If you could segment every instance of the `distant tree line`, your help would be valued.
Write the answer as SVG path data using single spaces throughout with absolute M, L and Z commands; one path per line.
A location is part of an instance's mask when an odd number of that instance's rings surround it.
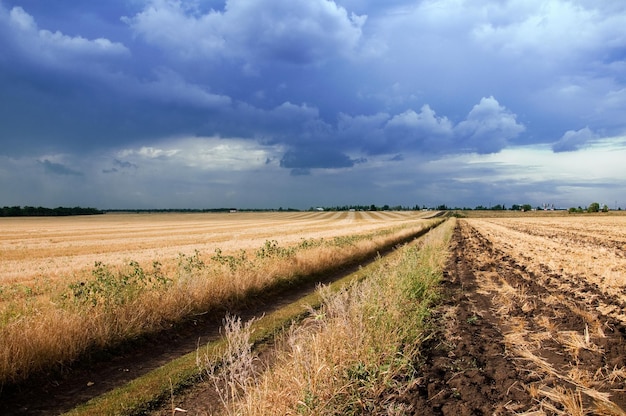
M 608 212 L 609 208 L 606 204 L 601 207 L 600 208 L 600 204 L 596 202 L 592 202 L 589 206 L 585 208 L 580 207 L 570 207 L 567 212 L 574 213 L 583 213 L 588 212 L 586 213 Z M 617 209 L 621 211 L 621 208 Z
M 70 207 L 44 208 L 46 207 L 16 206 L 8 207 L 6 206 L 0 209 L 0 217 L 22 217 L 45 216 L 62 216 L 85 215 L 90 215 L 103 214 L 104 212 L 96 208 Z
M 410 211 L 415 210 L 428 209 L 424 205 L 422 209 L 418 204 L 412 207 L 397 205 L 393 206 L 387 205 L 378 206 L 374 204 L 369 205 L 353 205 L 331 206 L 327 206 L 313 207 L 309 208 L 309 211 L 323 210 L 326 211 Z
M 219 208 L 162 208 L 140 209 L 110 209 L 104 210 L 104 212 L 119 213 L 208 213 L 241 212 L 258 212 L 289 211 L 301 211 L 293 208 L 283 208 L 281 207 L 277 209 L 271 208 L 229 208 L 221 207 Z

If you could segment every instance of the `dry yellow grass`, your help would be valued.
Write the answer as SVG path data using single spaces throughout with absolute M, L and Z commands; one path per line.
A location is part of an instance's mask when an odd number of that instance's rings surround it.
M 419 218 L 421 213 L 402 213 L 326 212 L 322 213 L 204 214 L 118 214 L 93 217 L 2 219 L 0 275 L 0 383 L 19 380 L 54 363 L 69 363 L 89 348 L 101 348 L 148 331 L 156 330 L 170 322 L 214 308 L 285 279 L 318 272 L 351 258 L 355 258 L 424 227 L 429 222 Z
M 249 379 L 233 400 L 225 401 L 224 414 L 266 415 L 275 414 L 326 415 L 361 414 L 413 414 L 414 410 L 401 400 L 402 393 L 412 388 L 417 376 L 415 364 L 419 356 L 421 337 L 425 334 L 424 319 L 438 294 L 438 284 L 448 254 L 447 247 L 455 221 L 449 221 L 424 237 L 421 247 L 404 247 L 400 256 L 383 265 L 364 281 L 336 294 L 325 292 L 323 307 L 301 325 L 293 328 L 286 336 L 272 367 L 262 374 Z

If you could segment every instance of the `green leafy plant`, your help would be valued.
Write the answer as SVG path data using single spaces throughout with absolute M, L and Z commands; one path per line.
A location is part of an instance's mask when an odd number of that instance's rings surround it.
M 296 250 L 294 247 L 285 248 L 279 246 L 277 240 L 266 240 L 264 244 L 261 248 L 257 250 L 256 255 L 257 258 L 265 259 L 266 258 L 286 258 L 290 257 L 294 255 Z
M 107 265 L 96 261 L 92 272 L 93 280 L 76 282 L 69 285 L 70 293 L 65 295 L 65 299 L 72 298 L 75 304 L 83 305 L 98 306 L 110 309 L 127 303 L 138 298 L 142 292 L 149 288 L 155 288 L 167 286 L 171 281 L 162 273 L 160 263 L 154 261 L 152 274 L 146 274 L 140 264 L 135 261 L 130 261 L 125 269 L 115 272 Z

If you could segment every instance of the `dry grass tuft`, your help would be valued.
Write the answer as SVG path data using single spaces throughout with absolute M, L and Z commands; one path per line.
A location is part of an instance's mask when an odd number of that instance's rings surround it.
M 253 352 L 250 340 L 253 320 L 243 323 L 240 318 L 228 315 L 224 320 L 224 335 L 227 342 L 224 353 L 219 356 L 219 360 L 211 357 L 217 357 L 213 354 L 202 354 L 198 353 L 196 361 L 198 366 L 213 384 L 223 407 L 227 409 L 241 398 L 243 393 L 256 383 L 257 373 L 255 362 L 258 358 Z

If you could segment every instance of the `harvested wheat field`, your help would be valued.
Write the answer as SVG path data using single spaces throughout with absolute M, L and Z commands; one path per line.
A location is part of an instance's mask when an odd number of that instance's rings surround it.
M 94 391 L 106 383 L 108 388 L 131 377 L 127 370 L 131 363 L 141 372 L 162 364 L 194 347 L 206 331 L 198 333 L 199 322 L 208 324 L 220 320 L 227 311 L 270 305 L 276 293 L 298 290 L 346 267 L 354 267 L 431 226 L 435 220 L 424 218 L 434 213 L 410 212 L 270 212 L 266 213 L 182 214 L 109 214 L 98 216 L 50 218 L 0 218 L 0 400 L 3 412 L 30 414 L 37 398 L 32 395 L 14 402 L 8 395 L 28 393 L 37 383 L 40 399 L 52 398 L 52 391 L 59 394 L 57 401 L 70 402 L 71 389 L 63 393 L 57 386 L 74 378 Z M 102 358 L 123 354 L 129 341 L 134 348 L 139 344 L 138 356 L 127 359 L 128 363 L 114 374 L 102 368 Z M 98 386 L 90 379 L 80 380 L 72 374 L 74 366 L 87 367 L 95 360 L 103 372 L 90 376 L 98 380 Z M 152 352 L 160 351 L 164 354 L 148 365 L 143 337 L 156 336 L 146 347 Z M 172 328 L 183 324 L 183 332 L 171 332 Z M 188 337 L 183 347 L 178 348 L 179 338 Z M 108 384 L 109 376 L 118 381 Z
M 472 415 L 476 414 L 561 415 L 624 415 L 626 401 L 626 216 L 595 216 L 565 217 L 548 215 L 543 217 L 491 218 L 461 220 L 453 239 L 450 258 L 443 282 L 447 300 L 436 313 L 440 328 L 424 347 L 425 355 L 420 382 L 412 391 L 414 410 L 418 414 Z
M 158 260 L 163 263 L 173 262 L 179 254 L 193 254 L 195 250 L 212 253 L 218 248 L 226 253 L 259 248 L 267 240 L 276 240 L 281 246 L 297 243 L 304 239 L 331 238 L 342 235 L 371 232 L 416 219 L 430 213 L 398 212 L 334 212 L 252 213 L 227 213 L 109 214 L 98 216 L 70 217 L 0 218 L 0 284 L 35 282 L 39 279 L 53 280 L 65 279 L 82 271 L 91 269 L 96 261 L 108 264 L 120 264 L 132 260 L 142 263 Z

